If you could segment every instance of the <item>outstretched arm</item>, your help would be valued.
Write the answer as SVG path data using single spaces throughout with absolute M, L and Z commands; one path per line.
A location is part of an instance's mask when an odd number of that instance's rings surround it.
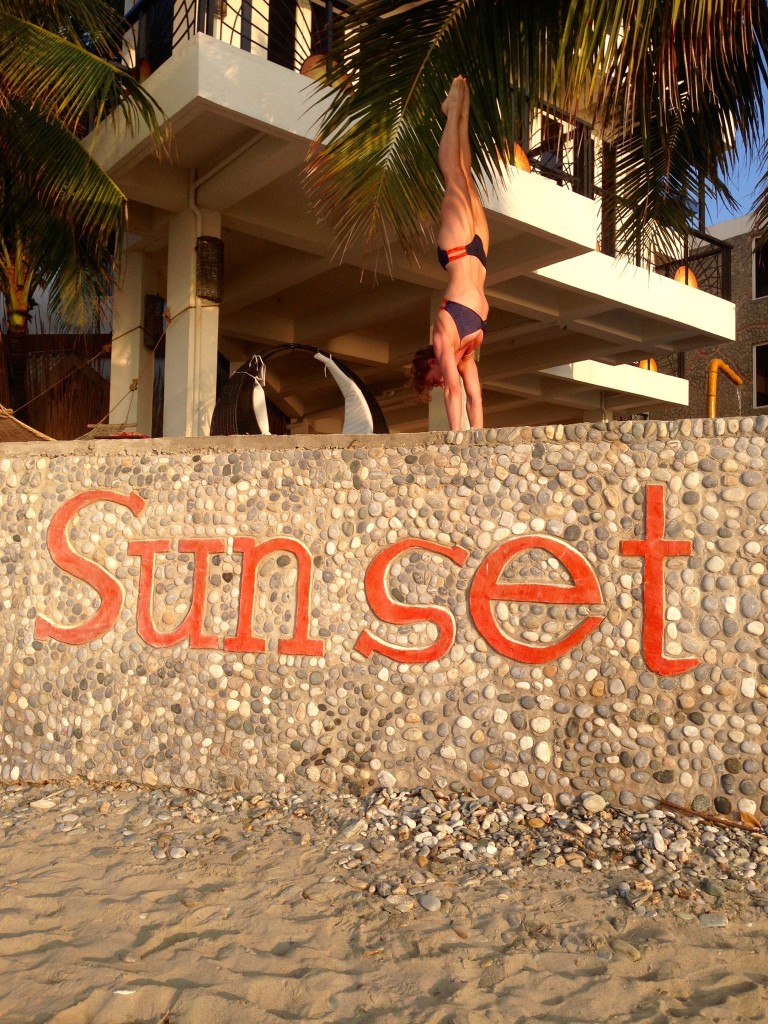
M 470 352 L 462 359 L 457 368 L 464 385 L 466 395 L 468 420 L 471 428 L 482 428 L 484 424 L 483 415 L 482 393 L 477 366 L 473 352 Z
M 461 378 L 456 362 L 452 340 L 446 337 L 436 326 L 433 335 L 433 346 L 436 359 L 439 365 L 442 378 L 443 395 L 449 428 L 453 430 L 460 430 L 462 423 L 462 412 L 463 398 Z

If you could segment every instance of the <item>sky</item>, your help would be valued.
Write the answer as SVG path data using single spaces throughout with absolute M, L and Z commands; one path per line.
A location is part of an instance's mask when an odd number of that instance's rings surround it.
M 729 186 L 738 204 L 738 208 L 734 210 L 729 209 L 725 204 L 709 201 L 707 205 L 707 224 L 712 225 L 751 212 L 756 203 L 755 190 L 764 170 L 763 159 L 760 155 L 750 157 L 746 154 L 742 154 L 737 160 L 734 171 L 729 180 Z

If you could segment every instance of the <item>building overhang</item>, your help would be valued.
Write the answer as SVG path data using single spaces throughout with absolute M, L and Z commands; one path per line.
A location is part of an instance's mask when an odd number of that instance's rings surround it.
M 613 366 L 592 359 L 547 368 L 541 371 L 543 375 L 582 386 L 584 390 L 594 391 L 596 404 L 603 411 L 613 410 L 615 401 L 625 411 L 633 406 L 645 406 L 649 400 L 655 405 L 660 403 L 671 406 L 687 405 L 689 400 L 689 384 L 687 380 L 628 364 Z

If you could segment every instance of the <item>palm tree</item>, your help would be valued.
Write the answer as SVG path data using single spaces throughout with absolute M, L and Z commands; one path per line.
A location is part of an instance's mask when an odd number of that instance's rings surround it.
M 733 202 L 724 182 L 737 140 L 751 148 L 763 143 L 762 91 L 767 81 L 768 11 L 766 0 L 550 0 L 430 0 L 405 6 L 398 0 L 363 0 L 351 10 L 330 56 L 325 83 L 335 91 L 329 108 L 321 120 L 317 151 L 307 170 L 310 189 L 320 213 L 334 223 L 342 248 L 361 238 L 374 246 L 389 230 L 408 248 L 420 236 L 430 234 L 442 191 L 436 161 L 440 103 L 454 74 L 466 74 L 471 84 L 473 148 L 482 173 L 497 180 L 509 160 L 512 140 L 521 140 L 526 107 L 589 117 L 609 151 L 622 192 L 617 219 L 616 250 L 635 253 L 639 246 L 661 249 L 672 244 L 673 233 L 692 223 L 701 192 Z M 762 212 L 762 227 L 768 227 L 768 200 Z
M 121 46 L 122 22 L 110 0 L 0 0 L 0 290 L 5 302 L 10 337 L 26 335 L 34 289 L 48 288 L 50 310 L 61 322 L 73 328 L 92 323 L 95 304 L 110 293 L 115 259 L 126 218 L 126 198 L 86 151 L 80 140 L 87 131 L 109 114 L 115 111 L 131 131 L 141 121 L 157 131 L 159 110 L 129 71 L 114 62 Z M 7 404 L 10 396 L 7 348 L 0 334 L 0 404 Z

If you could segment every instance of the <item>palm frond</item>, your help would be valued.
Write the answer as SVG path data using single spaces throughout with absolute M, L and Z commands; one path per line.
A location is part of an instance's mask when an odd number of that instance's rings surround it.
M 568 21 L 569 29 L 560 51 L 559 64 L 564 71 L 572 98 L 587 96 L 593 105 L 596 119 L 605 124 L 630 126 L 650 113 L 663 121 L 687 104 L 694 112 L 714 98 L 733 120 L 737 131 L 754 129 L 762 117 L 761 83 L 766 83 L 766 34 L 768 14 L 764 0 L 644 0 L 582 0 L 572 3 Z
M 603 203 L 614 202 L 616 215 L 616 251 L 652 263 L 659 257 L 665 260 L 681 254 L 681 238 L 696 221 L 703 176 L 700 141 L 709 137 L 706 119 L 691 123 L 682 117 L 676 122 L 656 123 L 648 127 L 644 133 L 639 130 L 619 137 L 614 145 L 616 176 L 619 186 L 614 197 L 603 197 Z M 723 178 L 711 168 L 704 191 L 733 204 L 733 200 Z
M 471 138 L 478 167 L 486 178 L 500 178 L 513 141 L 521 138 L 526 106 L 544 111 L 554 105 L 570 115 L 589 116 L 606 139 L 626 142 L 631 179 L 623 191 L 640 204 L 631 210 L 625 201 L 621 245 L 631 252 L 657 214 L 663 230 L 690 222 L 693 176 L 706 175 L 709 191 L 728 199 L 722 173 L 735 140 L 754 145 L 761 139 L 764 115 L 762 89 L 766 82 L 768 8 L 764 0 L 614 0 L 556 0 L 503 3 L 492 0 L 429 0 L 403 9 L 397 0 L 361 0 L 347 20 L 332 54 L 333 70 L 326 81 L 334 96 L 319 124 L 318 145 L 308 166 L 307 181 L 319 215 L 332 221 L 343 249 L 359 239 L 374 245 L 391 232 L 407 247 L 437 214 L 442 189 L 435 156 L 441 125 L 439 109 L 445 90 L 455 73 L 467 74 L 472 92 Z M 688 170 L 682 168 L 685 153 L 691 158 Z
M 142 122 L 157 132 L 159 108 L 153 99 L 129 73 L 86 50 L 81 43 L 71 42 L 47 30 L 0 10 L 0 92 L 6 105 L 14 101 L 25 103 L 72 130 L 79 127 L 85 115 L 90 114 L 96 124 L 108 113 L 116 111 L 132 131 Z
M 15 180 L 6 176 L 2 181 L 3 203 L 0 213 L 0 289 L 8 298 L 18 293 L 21 282 L 19 274 L 29 275 L 27 294 L 31 296 L 35 289 L 47 290 L 49 311 L 59 325 L 74 329 L 87 328 L 93 323 L 94 311 L 111 291 L 114 271 L 114 246 L 110 239 L 104 240 L 96 233 L 83 232 L 79 224 L 63 218 L 49 208 L 41 208 L 34 196 Z
M 403 243 L 423 234 L 439 208 L 441 185 L 435 156 L 442 126 L 441 103 L 455 74 L 467 73 L 472 93 L 471 127 L 478 166 L 485 173 L 496 168 L 521 130 L 524 84 L 547 58 L 545 51 L 532 61 L 530 51 L 546 37 L 544 30 L 535 37 L 526 32 L 526 20 L 510 18 L 510 5 L 471 0 L 431 0 L 414 7 L 403 8 L 394 0 L 374 0 L 361 4 L 344 22 L 344 34 L 331 56 L 336 63 L 334 98 L 321 123 L 319 136 L 326 149 L 318 149 L 308 169 L 308 182 L 320 214 L 334 219 L 342 247 L 361 237 L 370 244 L 392 229 Z M 530 3 L 521 5 L 539 27 L 557 21 L 557 5 Z
M 58 122 L 47 119 L 36 110 L 22 105 L 13 105 L 8 111 L 0 112 L 0 171 L 6 179 L 15 182 L 16 203 L 5 203 L 0 219 L 23 220 L 22 234 L 27 237 L 46 235 L 46 219 L 50 216 L 66 224 L 76 226 L 79 232 L 95 242 L 106 242 L 122 230 L 125 211 L 125 198 L 120 190 L 71 133 Z M 17 199 L 24 191 L 34 202 L 22 207 Z
M 31 24 L 36 25 L 80 45 L 86 40 L 93 52 L 109 57 L 119 50 L 124 21 L 119 15 L 114 4 L 106 0 L 0 0 L 0 14 L 8 14 Z
M 49 314 L 55 327 L 70 330 L 92 330 L 114 289 L 116 262 L 110 249 L 102 246 L 88 246 L 71 231 L 68 241 L 66 229 L 60 233 L 60 244 L 52 255 L 58 259 L 55 272 L 49 274 L 46 282 Z
M 764 245 L 768 240 L 768 155 L 764 155 L 762 162 L 762 173 L 756 188 L 757 193 L 759 197 L 755 207 L 752 228 L 756 236 L 756 245 Z

